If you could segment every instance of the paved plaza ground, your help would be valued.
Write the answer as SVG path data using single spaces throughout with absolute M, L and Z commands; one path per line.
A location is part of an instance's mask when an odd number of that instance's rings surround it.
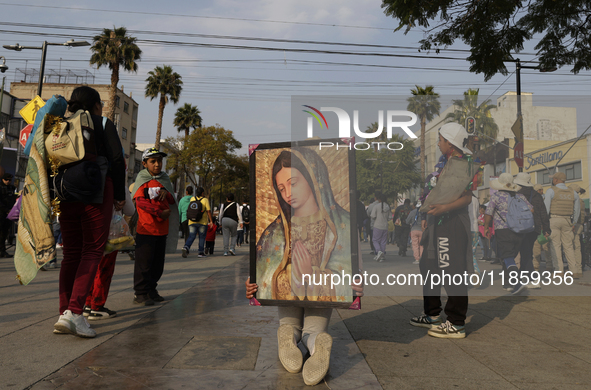
M 164 275 L 158 289 L 167 301 L 149 308 L 132 305 L 133 263 L 125 253 L 119 255 L 107 307 L 118 312 L 117 318 L 90 323 L 98 334 L 93 340 L 51 333 L 58 316 L 58 269 L 40 272 L 29 286 L 21 286 L 16 283 L 13 259 L 0 258 L 0 389 L 297 389 L 306 389 L 300 374 L 288 374 L 277 359 L 276 329 L 278 325 L 276 307 L 250 307 L 244 296 L 244 282 L 248 275 L 248 247 L 241 247 L 235 256 L 215 256 L 199 259 L 193 253 L 186 259 L 179 254 L 168 255 Z M 591 379 L 591 271 L 567 290 L 578 296 L 546 296 L 550 290 L 531 290 L 518 297 L 511 296 L 496 282 L 471 291 L 466 338 L 457 340 L 437 339 L 428 336 L 426 330 L 408 325 L 409 318 L 423 312 L 420 291 L 414 296 L 381 285 L 367 287 L 361 310 L 334 310 L 329 331 L 334 339 L 330 371 L 325 381 L 314 387 L 325 389 L 589 389 Z M 364 269 L 377 274 L 419 272 L 411 256 L 399 257 L 395 246 L 389 246 L 385 263 L 373 262 L 368 243 L 362 243 Z M 484 270 L 499 269 L 494 265 L 480 263 Z

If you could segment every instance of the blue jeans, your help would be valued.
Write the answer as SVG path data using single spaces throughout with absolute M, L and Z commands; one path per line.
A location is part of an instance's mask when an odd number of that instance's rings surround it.
M 198 254 L 204 254 L 205 240 L 206 242 L 207 225 L 197 224 L 190 224 L 189 227 L 189 235 L 187 240 L 184 246 L 184 248 L 190 249 L 192 245 L 198 234 L 199 234 L 199 243 Z

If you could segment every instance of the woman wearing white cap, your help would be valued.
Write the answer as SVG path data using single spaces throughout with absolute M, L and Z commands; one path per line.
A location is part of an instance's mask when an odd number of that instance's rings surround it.
M 423 250 L 419 266 L 423 276 L 438 274 L 457 275 L 471 274 L 474 272 L 471 242 L 472 238 L 468 208 L 472 200 L 472 190 L 476 184 L 477 172 L 472 182 L 459 198 L 451 203 L 432 205 L 422 223 L 424 231 L 421 243 Z M 424 314 L 410 320 L 411 325 L 430 329 L 428 335 L 441 338 L 465 338 L 465 322 L 468 305 L 467 284 L 443 284 L 446 290 L 448 298 L 444 311 L 448 318 L 444 323 L 440 317 L 441 309 L 441 286 L 438 282 L 432 289 L 428 280 L 423 289 Z M 440 128 L 438 145 L 442 153 L 441 157 L 436 167 L 438 172 L 429 176 L 423 197 L 425 198 L 431 186 L 432 179 L 438 177 L 448 160 L 455 157 L 466 158 L 471 155 L 471 151 L 465 148 L 468 135 L 463 127 L 456 123 L 448 123 Z

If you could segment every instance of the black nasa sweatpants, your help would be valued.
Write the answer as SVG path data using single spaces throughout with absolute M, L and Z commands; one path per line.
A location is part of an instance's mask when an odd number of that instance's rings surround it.
M 464 226 L 457 215 L 445 217 L 441 225 L 435 225 L 435 236 L 436 258 L 428 258 L 428 251 L 424 249 L 420 262 L 420 269 L 425 282 L 423 287 L 424 313 L 431 316 L 438 316 L 442 310 L 441 295 L 441 287 L 445 287 L 448 297 L 444 310 L 448 321 L 455 325 L 464 326 L 468 305 L 468 288 L 464 281 L 464 274 L 467 270 L 466 255 L 467 245 L 471 244 Z M 439 283 L 433 283 L 433 288 L 430 281 L 438 282 L 437 278 L 433 279 L 433 275 L 440 275 Z M 453 275 L 462 275 L 456 276 L 454 281 Z

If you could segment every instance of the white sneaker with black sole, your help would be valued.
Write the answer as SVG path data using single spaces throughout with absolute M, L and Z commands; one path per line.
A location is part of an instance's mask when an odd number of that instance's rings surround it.
M 92 338 L 96 336 L 96 332 L 91 328 L 86 319 L 82 314 L 73 314 L 70 310 L 66 310 L 59 318 L 58 322 L 54 323 L 54 329 L 62 333 L 69 333 L 81 337 L 88 338 Z
M 118 316 L 116 312 L 104 307 L 100 307 L 96 310 L 91 310 L 90 315 L 89 313 L 88 320 L 91 321 L 106 319 L 111 318 Z

